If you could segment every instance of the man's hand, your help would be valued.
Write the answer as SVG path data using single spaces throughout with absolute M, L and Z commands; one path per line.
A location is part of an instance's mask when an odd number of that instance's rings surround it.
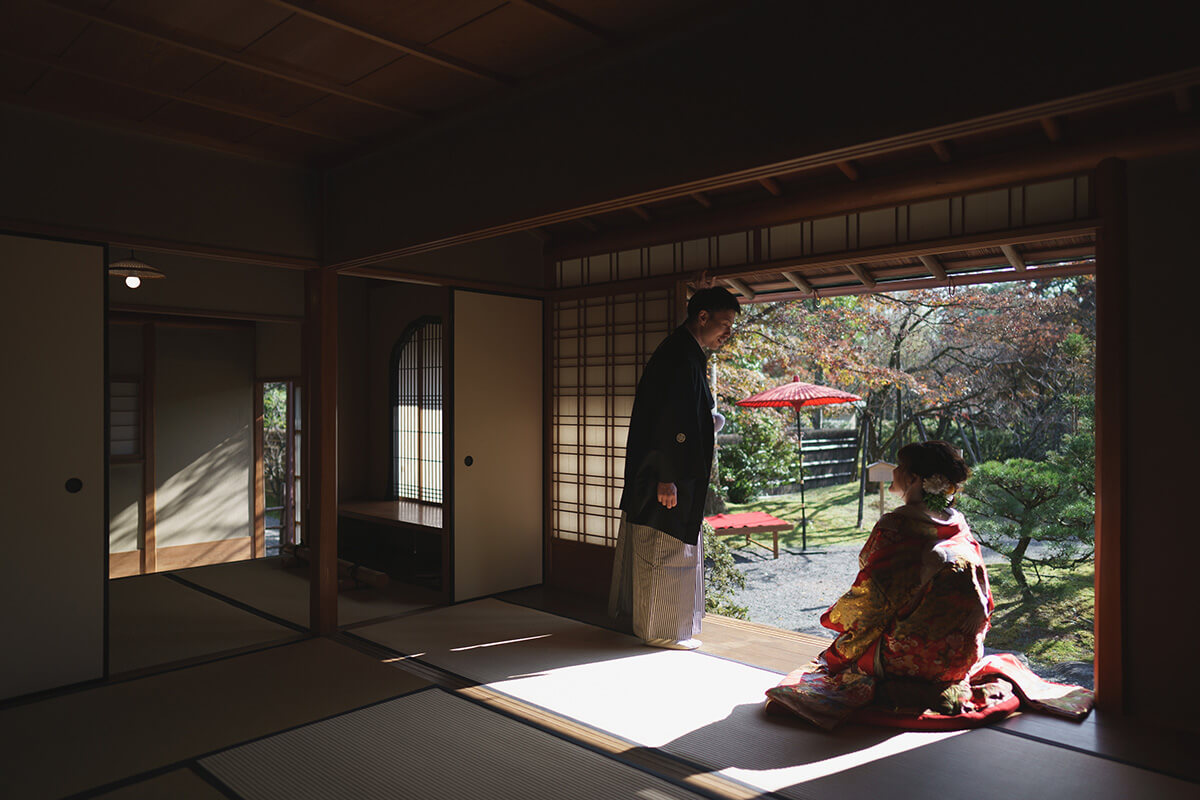
M 677 493 L 677 488 L 675 483 L 660 483 L 657 484 L 657 497 L 659 502 L 665 507 L 669 509 L 674 508 L 678 504 Z

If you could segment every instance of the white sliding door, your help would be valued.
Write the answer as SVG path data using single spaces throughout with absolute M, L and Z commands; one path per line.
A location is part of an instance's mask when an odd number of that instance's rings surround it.
M 453 408 L 454 472 L 453 509 L 454 562 L 454 601 L 459 601 L 534 584 L 542 581 L 543 536 L 542 413 L 542 303 L 538 300 L 456 291 L 453 302 Z
M 0 552 L 0 625 L 4 632 L 4 655 L 0 660 L 0 699 L 102 677 L 104 670 L 104 598 L 106 571 L 104 456 L 104 251 L 96 246 L 0 235 L 0 279 L 4 288 L 0 318 L 0 363 L 5 389 L 0 395 L 6 442 L 0 464 Z

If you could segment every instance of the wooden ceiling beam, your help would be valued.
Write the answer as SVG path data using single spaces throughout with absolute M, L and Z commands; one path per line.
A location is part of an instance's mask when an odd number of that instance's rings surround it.
M 599 232 L 599 226 L 592 220 L 586 217 L 581 217 L 575 220 L 578 224 L 593 233 Z
M 1039 122 L 1048 140 L 1054 144 L 1062 140 L 1062 131 L 1060 123 L 1056 117 L 1051 116 L 1042 118 Z
M 1099 161 L 1108 156 L 1133 159 L 1194 150 L 1200 146 L 1200 130 L 1188 123 L 1178 127 L 1114 137 L 1078 135 L 1059 145 L 1041 144 L 999 155 L 933 167 L 891 177 L 856 182 L 818 192 L 795 191 L 785 197 L 760 200 L 697 214 L 694 218 L 664 220 L 652 226 L 611 230 L 587 239 L 565 240 L 553 246 L 553 257 L 568 258 L 743 231 L 758 227 L 785 224 L 808 218 L 833 215 L 955 196 L 976 191 L 1054 179 L 1093 169 Z M 405 249 L 399 253 L 421 252 L 428 244 L 419 249 Z M 440 247 L 459 242 L 446 240 L 435 244 Z M 494 235 L 509 232 L 498 227 Z
M 713 206 L 712 202 L 703 192 L 689 193 L 689 196 L 706 209 L 711 209 Z
M 746 284 L 742 280 L 735 278 L 728 278 L 725 283 L 743 296 L 748 302 L 752 302 L 757 294 Z
M 794 286 L 806 295 L 811 296 L 815 296 L 816 292 L 814 286 L 802 277 L 790 271 L 784 271 L 779 273 Z
M 479 79 L 505 86 L 512 86 L 517 82 L 511 77 L 432 49 L 417 42 L 376 33 L 353 21 L 328 11 L 317 12 L 307 3 L 291 2 L 287 0 L 263 0 L 268 3 L 327 26 L 399 52 L 418 58 L 447 69 Z
M 195 106 L 241 118 L 295 131 L 320 138 L 344 144 L 359 144 L 356 140 L 325 132 L 311 126 L 295 122 L 287 118 L 202 97 L 175 93 L 133 84 L 68 65 L 58 61 L 16 52 L 0 47 L 0 54 L 46 67 L 58 71 L 116 86 L 129 90 Z
M 789 273 L 812 287 L 814 295 L 823 297 L 866 293 L 866 289 L 860 282 L 850 285 L 844 283 L 845 276 L 830 272 L 829 268 L 913 258 L 936 251 L 953 269 L 995 268 L 997 256 L 958 258 L 963 251 L 997 246 L 1010 242 L 1022 242 L 1023 246 L 1078 236 L 1094 238 L 1098 223 L 1093 219 L 1088 227 L 1071 230 L 1058 225 L 1023 229 L 1002 236 L 979 234 L 916 244 L 905 244 L 852 252 L 760 261 L 705 270 L 706 285 L 753 276 L 759 281 L 760 291 L 756 293 L 756 303 L 768 297 L 799 297 L 806 289 L 785 293 L 769 289 L 773 282 L 763 276 L 773 273 L 790 282 L 784 273 Z M 554 297 L 603 296 L 669 288 L 686 277 L 678 272 L 648 277 L 618 280 L 551 290 Z M 897 280 L 915 280 L 928 287 L 945 286 L 947 281 L 913 272 L 915 265 L 891 266 L 877 264 L 872 273 L 880 289 L 893 290 Z M 1094 243 L 1030 251 L 1031 258 L 1038 260 L 1082 260 L 1094 258 Z M 950 278 L 956 286 L 982 282 L 971 278 L 996 273 L 954 273 Z M 1021 274 L 1027 277 L 1047 274 L 1060 267 L 1038 267 Z M 821 269 L 821 273 L 800 277 L 796 269 Z M 1012 280 L 1016 270 L 1006 270 L 1000 280 Z
M 1172 92 L 1177 110 L 1182 113 L 1187 113 L 1192 110 L 1191 89 L 1185 86 L 1177 88 Z
M 1055 267 L 1039 268 L 1023 274 L 1011 272 L 990 272 L 955 275 L 954 286 L 983 285 L 1033 279 L 1043 280 L 1070 276 L 1095 274 L 1095 264 L 1078 264 Z M 888 280 L 871 290 L 859 285 L 849 285 L 822 287 L 817 290 L 822 297 L 855 296 L 877 292 L 892 292 L 941 288 L 941 282 L 934 278 L 921 277 L 909 279 Z M 805 298 L 800 292 L 782 291 L 761 292 L 753 302 L 773 302 Z
M 856 164 L 851 160 L 837 162 L 836 167 L 851 181 L 856 181 L 860 178 L 860 173 Z
M 1001 246 L 1001 250 L 1012 267 L 1019 272 L 1026 270 L 1026 264 L 1020 253 L 1019 254 L 1013 245 L 1006 244 Z
M 293 165 L 305 163 L 309 160 L 299 155 L 290 155 L 274 149 L 245 142 L 235 142 L 143 120 L 139 121 L 107 112 L 64 108 L 63 104 L 21 94 L 17 92 L 0 90 L 0 102 L 58 115 L 66 115 L 74 119 L 144 135 L 152 135 L 163 139 L 233 154 Z M 88 238 L 81 236 L 68 238 Z
M 624 44 L 622 38 L 615 33 L 593 23 L 565 9 L 544 0 L 514 0 L 517 4 L 525 6 L 586 33 L 598 39 L 611 46 L 618 47 Z
M 648 222 L 652 221 L 652 216 L 648 210 L 641 206 L 635 205 L 630 208 L 629 210 L 643 221 Z
M 873 288 L 877 285 L 877 281 L 863 265 L 855 263 L 845 265 L 862 284 L 868 288 Z
M 783 190 L 777 180 L 771 177 L 763 177 L 757 179 L 757 182 L 771 194 L 776 197 L 782 196 Z
M 285 64 L 228 48 L 214 42 L 200 40 L 176 29 L 158 26 L 148 20 L 140 19 L 111 8 L 101 11 L 90 11 L 72 6 L 63 0 L 37 0 L 44 3 L 100 25 L 119 30 L 244 69 L 317 91 L 325 92 L 350 101 L 413 118 L 428 119 L 431 115 L 414 109 L 381 102 L 323 77 L 303 72 Z
M 928 144 L 939 160 L 943 163 L 949 163 L 953 157 L 951 148 L 948 141 L 940 140 L 936 140 Z
M 936 255 L 920 255 L 919 259 L 929 272 L 941 280 L 948 280 L 948 273 Z

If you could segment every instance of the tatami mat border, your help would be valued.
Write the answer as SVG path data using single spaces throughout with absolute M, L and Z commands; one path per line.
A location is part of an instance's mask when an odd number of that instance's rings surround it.
M 410 671 L 450 688 L 485 687 L 479 681 L 461 675 L 346 630 L 345 635 L 373 648 L 377 648 L 403 659 L 405 665 L 412 665 Z M 1200 784 L 1194 777 L 1127 759 L 1108 753 L 1081 747 L 1050 738 L 989 725 L 985 729 L 1015 736 L 1050 746 L 1071 751 L 1188 782 Z M 491 599 L 580 623 L 620 633 L 625 632 L 615 628 L 607 628 L 584 620 L 506 599 L 497 594 L 465 602 Z M 554 716 L 591 730 L 596 730 L 585 722 L 492 689 L 486 689 L 519 704 Z M 786 673 L 717 654 L 695 651 L 701 655 L 782 675 Z M 656 749 L 652 749 L 675 762 L 708 771 L 710 767 Z M 606 732 L 600 732 L 645 751 L 651 749 Z M 755 788 L 734 779 L 724 778 L 746 788 Z M 428 610 L 446 609 L 452 606 L 438 606 Z M 783 797 L 773 792 L 770 796 Z M 761 794 L 761 790 L 755 789 L 755 793 Z
M 986 729 L 1024 739 L 1099 758 L 1134 768 L 1199 785 L 1200 783 L 1195 776 L 1186 774 L 1120 757 L 1113 754 L 1099 752 L 1042 736 L 1004 728 L 997 725 L 987 725 Z
M 175 582 L 214 598 L 223 601 L 228 604 L 295 631 L 307 633 L 310 629 L 269 613 L 246 603 L 190 581 L 176 574 L 168 573 L 164 576 Z
M 350 632 L 342 632 L 344 636 L 357 640 L 380 652 L 390 653 L 403 660 L 403 665 L 393 663 L 398 669 L 405 669 L 437 683 L 438 687 L 572 743 L 585 747 L 605 756 L 692 791 L 702 792 L 726 800 L 733 798 L 784 797 L 773 792 L 766 792 L 736 779 L 714 773 L 711 766 L 691 761 L 658 748 L 648 747 L 616 734 L 598 729 L 586 722 L 492 688 L 472 679 Z M 653 759 L 685 768 L 682 775 L 663 772 L 638 760 L 627 760 L 618 752 L 604 749 L 506 709 L 501 708 L 485 699 L 467 694 L 473 691 L 483 692 L 506 701 L 516 708 L 529 709 L 628 746 L 624 752 L 641 752 Z M 685 777 L 694 775 L 704 776 L 706 780 L 722 784 L 726 791 L 701 788 L 686 782 Z M 750 666 L 730 659 L 712 656 L 733 663 Z
M 409 691 L 404 692 L 311 720 L 257 736 L 132 775 L 67 796 L 66 800 L 81 800 L 94 797 L 162 775 L 177 769 L 191 769 L 195 771 L 208 782 L 232 797 L 241 800 L 240 796 L 222 784 L 215 776 L 206 777 L 206 771 L 198 764 L 203 759 L 265 739 L 389 702 L 422 692 L 434 690 L 446 691 L 436 686 L 426 686 Z
M 230 659 L 267 651 L 278 648 L 296 645 L 317 637 L 306 633 L 284 641 L 277 641 L 257 646 L 214 654 L 210 657 L 200 656 L 182 663 L 165 664 L 160 668 L 151 667 L 143 671 L 128 671 L 107 679 L 100 679 L 13 698 L 0 702 L 0 712 L 13 708 L 100 688 L 117 685 L 179 671 L 208 665 Z

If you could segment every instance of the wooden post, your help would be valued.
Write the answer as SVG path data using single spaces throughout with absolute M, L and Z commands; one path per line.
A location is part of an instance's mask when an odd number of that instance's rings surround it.
M 1118 159 L 1106 159 L 1099 164 L 1094 175 L 1096 207 L 1102 222 L 1096 246 L 1097 346 L 1095 390 L 1096 473 L 1095 546 L 1095 677 L 1097 709 L 1124 714 L 1125 708 L 1122 600 L 1124 593 L 1124 575 L 1122 563 L 1125 481 L 1125 449 L 1127 400 L 1128 319 L 1127 298 L 1128 275 L 1125 163 Z
M 253 430 L 253 456 L 254 516 L 252 534 L 252 558 L 262 558 L 265 554 L 265 492 L 264 469 L 264 404 L 263 399 L 264 385 L 263 381 L 256 381 L 253 414 L 254 421 Z
M 304 517 L 307 528 L 305 538 L 313 553 L 310 569 L 310 629 L 317 635 L 329 635 L 337 630 L 337 331 L 338 320 L 337 274 L 333 270 L 319 269 L 306 272 L 305 288 L 306 302 L 304 346 L 306 398 L 304 404 L 306 439 L 306 495 L 308 508 Z
M 143 362 L 141 407 L 142 412 L 143 493 L 142 522 L 143 537 L 140 568 L 142 574 L 157 572 L 156 535 L 156 421 L 155 417 L 156 343 L 157 326 L 153 321 L 142 325 Z
M 861 528 L 863 519 L 865 488 L 867 480 L 867 453 L 869 442 L 870 411 L 864 407 L 860 423 L 861 454 L 860 461 L 859 490 L 857 520 L 856 527 Z
M 800 407 L 796 405 L 795 409 L 799 451 L 800 469 L 800 485 L 802 520 L 802 551 L 807 551 L 807 515 L 805 495 L 804 467 L 803 450 L 803 437 L 801 424 Z

